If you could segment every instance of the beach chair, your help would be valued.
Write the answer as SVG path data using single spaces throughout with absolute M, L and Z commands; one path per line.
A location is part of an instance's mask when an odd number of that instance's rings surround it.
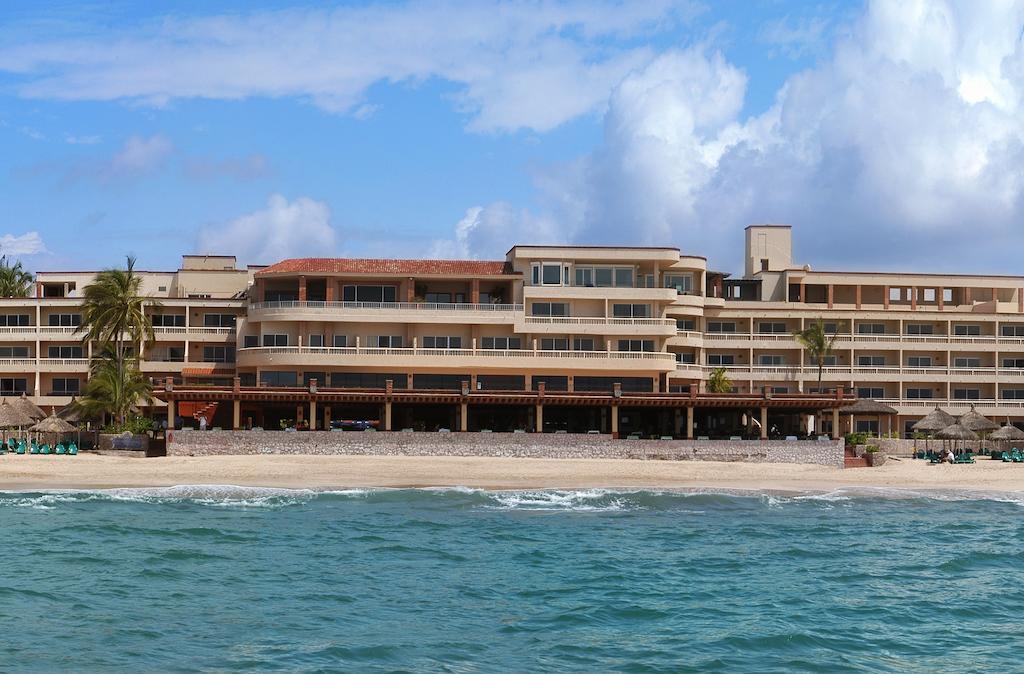
M 59 443 L 55 446 L 55 450 L 54 453 L 58 455 L 62 455 L 66 454 L 66 450 L 65 446 L 61 443 Z
M 67 451 L 68 455 L 72 455 L 73 456 L 78 454 L 78 448 L 75 442 L 73 440 L 68 446 Z
M 44 443 L 40 448 L 39 454 L 47 455 L 51 454 L 51 449 L 48 443 Z
M 28 453 L 35 455 L 40 454 L 40 447 L 34 440 L 31 445 Z
M 1008 453 L 1004 451 L 1001 455 L 1001 459 L 1003 463 L 1008 463 L 1012 462 L 1012 460 L 1009 454 L 1010 453 Z
M 1024 461 L 1024 457 L 1021 453 L 1017 448 L 1013 448 L 1010 454 L 1011 461 L 1015 463 L 1019 463 Z
M 959 455 L 955 459 L 954 463 L 959 464 L 972 464 L 977 463 L 971 454 L 972 453 L 967 452 Z

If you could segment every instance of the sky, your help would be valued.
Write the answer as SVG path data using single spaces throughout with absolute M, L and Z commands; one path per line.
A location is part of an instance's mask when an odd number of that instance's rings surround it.
M 551 243 L 676 246 L 725 272 L 742 270 L 743 227 L 757 222 L 793 225 L 795 261 L 819 269 L 938 271 L 1019 274 L 1024 245 L 1024 0 L 786 1 L 781 0 L 499 1 L 297 3 L 280 0 L 113 0 L 4 0 L 0 5 L 0 251 L 37 270 L 78 270 L 119 266 L 130 253 L 144 269 L 177 269 L 182 253 L 236 254 L 241 264 L 266 264 L 294 256 L 501 258 L 512 244 Z

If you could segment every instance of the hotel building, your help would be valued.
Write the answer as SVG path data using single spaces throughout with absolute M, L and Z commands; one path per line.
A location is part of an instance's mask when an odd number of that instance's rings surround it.
M 392 421 L 390 403 L 386 406 L 387 426 L 609 429 L 608 411 L 599 406 L 573 413 L 550 411 L 542 424 L 527 395 L 561 396 L 564 403 L 610 393 L 665 402 L 700 393 L 713 370 L 724 367 L 740 397 L 770 399 L 776 408 L 795 394 L 833 396 L 837 390 L 886 402 L 899 412 L 893 428 L 902 431 L 937 405 L 957 414 L 972 405 L 991 418 L 1024 422 L 1024 277 L 818 271 L 792 262 L 792 232 L 789 226 L 758 225 L 746 228 L 745 266 L 742 278 L 709 269 L 706 259 L 668 247 L 515 246 L 499 261 L 296 259 L 240 270 L 232 257 L 187 256 L 177 272 L 143 272 L 156 338 L 141 349 L 142 370 L 166 387 L 195 387 L 188 408 L 179 403 L 178 414 L 207 413 L 223 425 L 273 425 L 275 419 L 304 415 L 293 403 L 273 413 L 242 390 L 367 391 L 389 390 L 410 400 L 419 392 L 506 396 L 510 408 L 478 406 L 466 425 L 466 397 L 453 419 L 450 403 L 424 404 Z M 65 405 L 84 385 L 90 352 L 75 333 L 81 292 L 93 273 L 39 273 L 34 298 L 1 300 L 0 338 L 5 339 L 0 394 L 30 393 L 40 405 Z M 792 336 L 820 318 L 837 337 L 818 384 L 818 370 Z M 338 399 L 333 409 L 308 407 L 319 428 L 340 417 L 371 416 L 384 426 L 385 409 L 375 400 Z M 654 424 L 663 432 L 682 434 L 680 417 L 637 408 L 631 425 Z M 694 422 L 692 408 L 685 424 L 689 433 L 715 433 L 716 416 L 706 411 Z M 216 408 L 216 387 L 234 389 L 234 410 Z M 858 429 L 888 430 L 872 418 L 852 420 Z M 837 417 L 824 416 L 818 430 L 837 432 Z

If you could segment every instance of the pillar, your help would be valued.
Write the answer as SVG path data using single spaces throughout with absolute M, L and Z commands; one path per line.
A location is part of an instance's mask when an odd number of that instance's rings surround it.
M 918 291 L 918 287 L 914 286 L 916 287 L 911 287 L 911 310 L 917 310 Z
M 801 304 L 805 302 L 805 282 L 801 280 L 798 287 L 798 300 Z
M 964 290 L 964 303 L 969 305 L 973 304 L 972 291 L 972 287 L 965 287 Z
M 167 429 L 175 429 L 175 401 L 170 399 L 167 402 Z
M 317 426 L 317 404 L 315 399 L 311 399 L 309 403 L 309 426 L 310 430 L 316 430 Z
M 883 288 L 883 301 L 884 309 L 888 310 L 890 305 L 890 288 L 887 284 Z
M 617 438 L 619 433 L 619 410 L 618 405 L 611 405 L 611 433 L 614 438 Z
M 385 402 L 384 409 L 384 431 L 392 431 L 392 402 L 389 400 Z
M 840 435 L 840 429 L 839 408 L 835 407 L 832 411 L 832 439 L 839 439 Z
M 827 298 L 828 308 L 833 308 L 834 298 L 834 284 L 828 284 L 827 289 Z
M 855 287 L 855 303 L 858 310 L 862 308 L 862 286 L 858 284 Z
M 944 287 L 940 287 L 936 289 L 936 297 L 938 308 L 940 311 L 944 309 Z
M 468 428 L 468 403 L 464 401 L 460 403 L 460 432 L 466 432 Z
M 298 299 L 299 302 L 305 302 L 307 299 L 307 291 L 306 276 L 299 276 Z
M 473 304 L 480 304 L 480 286 L 479 279 L 475 278 L 471 280 L 471 284 L 470 301 Z
M 535 407 L 535 419 L 536 425 L 535 429 L 537 433 L 543 433 L 543 403 L 538 403 Z
M 686 412 L 686 437 L 691 440 L 694 439 L 694 407 L 687 407 Z
M 326 282 L 326 298 L 325 298 L 327 302 L 332 302 L 336 301 L 336 286 L 337 284 L 335 280 L 327 277 Z
M 301 404 L 296 406 L 296 416 L 295 420 L 296 426 L 303 420 L 304 416 L 303 406 Z
M 762 406 L 760 409 L 760 425 L 761 423 L 760 438 L 762 440 L 768 440 L 768 430 L 767 426 L 768 420 L 768 410 L 767 406 Z
M 413 303 L 415 298 L 415 283 L 413 278 L 408 278 L 406 286 L 406 303 Z
M 240 419 L 240 400 L 236 399 L 233 402 L 233 417 L 232 426 L 233 430 L 239 430 L 241 426 Z
M 1018 313 L 1024 313 L 1024 288 L 1017 288 L 1018 308 Z

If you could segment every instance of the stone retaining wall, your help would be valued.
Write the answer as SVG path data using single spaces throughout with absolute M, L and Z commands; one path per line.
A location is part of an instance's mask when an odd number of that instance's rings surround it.
M 476 456 L 535 458 L 626 458 L 660 460 L 702 460 L 816 464 L 843 467 L 843 441 L 614 440 L 608 435 L 576 434 L 456 433 L 388 432 L 320 432 L 242 431 L 175 431 L 168 444 L 167 455 L 289 454 Z

